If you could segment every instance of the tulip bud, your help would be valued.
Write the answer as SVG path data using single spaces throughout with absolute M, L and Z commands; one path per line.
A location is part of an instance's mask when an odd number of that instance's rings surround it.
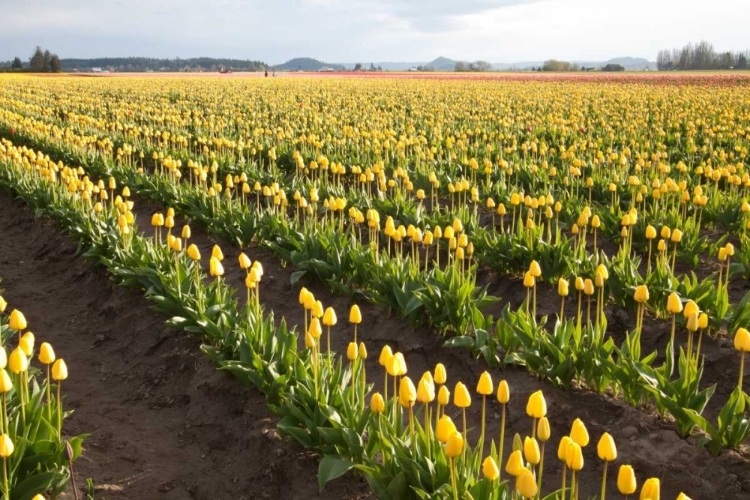
M 544 443 L 549 440 L 551 435 L 551 431 L 549 421 L 546 416 L 539 419 L 537 425 L 537 437 L 540 442 Z
M 52 367 L 51 373 L 53 380 L 58 381 L 62 381 L 68 379 L 68 372 L 67 367 L 65 362 L 62 358 L 58 358 L 54 363 Z
M 559 296 L 564 297 L 568 296 L 569 292 L 569 285 L 568 280 L 564 278 L 560 278 L 558 282 L 557 292 Z
M 637 490 L 637 484 L 635 474 L 631 465 L 621 465 L 618 472 L 617 484 L 619 492 L 624 495 L 631 495 Z
M 27 323 L 26 319 L 21 311 L 14 309 L 11 313 L 9 317 L 9 326 L 13 329 L 19 331 L 23 330 L 27 328 Z
M 523 286 L 527 288 L 531 288 L 534 287 L 535 283 L 535 279 L 531 273 L 527 271 L 524 276 L 523 285 Z
M 431 385 L 428 379 L 422 378 L 418 384 L 417 393 L 417 400 L 421 403 L 426 404 L 431 402 L 435 399 L 434 385 Z
M 523 462 L 523 458 L 520 450 L 514 450 L 508 458 L 505 469 L 508 474 L 517 478 L 525 469 Z
M 22 337 L 19 342 L 19 346 L 27 357 L 31 357 L 33 353 L 35 338 L 34 334 L 28 330 Z
M 403 355 L 400 351 L 394 354 L 393 360 L 396 362 L 397 372 L 397 376 L 404 376 L 407 372 L 407 366 Z
M 6 312 L 5 311 L 7 307 L 7 303 L 3 297 L 1 295 L 0 298 L 0 313 Z
M 153 227 L 160 227 L 164 225 L 164 218 L 162 214 L 160 213 L 156 213 L 152 215 L 151 223 Z
M 692 499 L 685 494 L 681 492 L 676 499 L 677 500 L 690 500 Z
M 666 244 L 664 239 L 660 239 L 658 243 L 657 248 L 658 251 L 663 252 L 666 250 Z
M 523 498 L 528 499 L 535 498 L 538 492 L 538 487 L 533 474 L 530 470 L 524 468 L 521 472 L 516 484 L 516 488 L 518 492 Z
M 698 321 L 698 325 L 700 329 L 704 329 L 707 328 L 709 319 L 706 313 L 702 312 L 699 315 Z
M 445 451 L 447 458 L 455 458 L 461 455 L 464 445 L 464 441 L 460 432 L 454 431 L 450 436 L 446 444 Z
M 219 259 L 213 256 L 212 256 L 209 263 L 209 269 L 211 277 L 219 277 L 224 274 L 224 270 L 222 265 Z
M 214 245 L 212 249 L 212 257 L 220 261 L 224 260 L 224 256 L 219 246 L 218 245 Z
M 583 278 L 581 277 L 576 277 L 575 280 L 575 288 L 578 292 L 583 291 L 585 287 L 585 283 Z
M 579 471 L 583 468 L 584 462 L 582 451 L 581 447 L 575 441 L 571 441 L 566 450 L 566 464 L 569 469 L 573 471 Z
M 328 326 L 334 326 L 337 322 L 337 318 L 334 309 L 331 307 L 327 307 L 323 315 L 323 325 Z M 380 365 L 383 365 L 382 361 Z
M 497 397 L 498 402 L 502 404 L 506 404 L 509 402 L 510 394 L 509 386 L 506 380 L 501 380 L 498 386 Z
M 671 235 L 671 231 L 669 227 L 664 225 L 661 229 L 660 234 L 661 238 L 665 240 L 670 239 Z
M 50 364 L 54 362 L 56 358 L 55 353 L 51 345 L 47 342 L 43 342 L 40 347 L 40 350 L 38 358 L 41 363 L 46 365 Z
M 530 395 L 527 404 L 526 409 L 527 415 L 533 418 L 541 418 L 546 416 L 547 410 L 546 401 L 541 390 L 538 390 Z
M 445 384 L 447 380 L 447 374 L 445 366 L 441 363 L 439 363 L 435 366 L 434 375 L 434 382 L 440 385 Z
M 367 350 L 365 344 L 362 342 L 360 342 L 359 347 L 359 358 L 364 360 L 367 359 Z
M 484 396 L 491 395 L 494 391 L 493 383 L 490 375 L 486 370 L 481 375 L 477 387 L 477 393 Z
M 399 401 L 402 406 L 406 408 L 412 407 L 416 400 L 417 395 L 415 386 L 409 377 L 403 377 L 400 382 L 399 391 Z
M 660 500 L 660 480 L 657 478 L 648 478 L 644 483 L 641 492 L 640 496 L 640 500 Z
M 6 393 L 13 389 L 13 385 L 9 375 L 5 369 L 0 368 L 0 393 Z
M 384 367 L 387 367 L 390 363 L 393 357 L 392 349 L 386 344 L 381 350 L 379 358 L 379 364 Z M 324 324 L 325 322 L 325 315 L 324 317 Z
M 187 250 L 188 257 L 195 261 L 199 261 L 201 259 L 201 255 L 199 250 L 197 246 L 194 244 L 190 244 Z
M 13 373 L 18 374 L 27 371 L 28 367 L 28 359 L 23 350 L 19 347 L 12 351 L 9 358 L 8 367 Z
M 349 322 L 353 324 L 357 324 L 361 323 L 362 319 L 360 310 L 358 306 L 359 305 L 353 304 L 350 310 L 349 318 Z
M 589 436 L 586 428 L 583 422 L 578 418 L 576 418 L 572 425 L 570 436 L 573 441 L 582 447 L 588 446 L 589 441 Z
M 540 460 L 540 451 L 537 440 L 532 437 L 525 437 L 523 445 L 524 456 L 527 462 L 533 465 L 537 465 Z
M 694 332 L 698 330 L 699 326 L 699 313 L 695 313 L 693 314 L 687 318 L 687 322 L 686 327 L 690 332 Z
M 674 314 L 678 314 L 682 312 L 683 308 L 682 302 L 681 302 L 678 293 L 672 292 L 668 298 L 667 305 L 667 309 L 669 313 Z
M 491 481 L 493 481 L 499 477 L 499 469 L 494 459 L 488 455 L 482 463 L 482 471 L 485 478 Z
M 252 262 L 247 255 L 243 252 L 241 253 L 240 253 L 238 257 L 239 265 L 241 269 L 246 270 L 250 268 L 252 264 Z
M 566 459 L 568 446 L 574 441 L 568 436 L 563 436 L 558 446 L 558 450 L 557 455 L 559 460 L 564 462 Z
M 441 443 L 447 443 L 450 436 L 457 431 L 456 427 L 451 418 L 444 413 L 438 421 L 436 428 L 436 436 Z
M 471 397 L 469 392 L 465 385 L 461 382 L 458 382 L 455 387 L 454 392 L 454 397 L 453 401 L 454 405 L 460 408 L 468 408 L 471 404 Z
M 675 229 L 672 233 L 670 240 L 674 243 L 679 243 L 681 240 L 683 234 L 681 230 L 679 229 Z M 657 499 L 650 499 L 653 500 L 659 500 Z
M 616 460 L 617 456 L 617 451 L 616 446 L 614 440 L 610 434 L 605 432 L 600 439 L 597 446 L 597 452 L 600 459 L 604 461 L 608 462 Z
M 649 299 L 649 293 L 648 289 L 646 285 L 640 285 L 636 287 L 634 294 L 634 300 L 638 303 L 646 303 Z
M 382 396 L 378 391 L 372 396 L 370 404 L 370 408 L 373 413 L 378 414 L 382 413 L 385 409 L 385 403 Z
M 347 357 L 349 361 L 353 361 L 357 359 L 358 351 L 356 343 L 352 342 L 351 341 L 348 345 L 347 352 Z
M 438 404 L 441 406 L 445 406 L 449 404 L 450 400 L 450 392 L 448 388 L 443 384 L 438 391 Z
M 0 369 L 2 369 L 6 368 L 7 364 L 7 354 L 4 347 L 0 345 Z
M 744 352 L 750 352 L 750 333 L 747 329 L 743 328 L 739 328 L 736 332 L 734 339 L 734 346 L 737 351 Z
M 651 240 L 655 239 L 657 235 L 656 230 L 652 225 L 648 225 L 646 228 L 645 235 L 646 239 Z
M 10 457 L 14 451 L 14 445 L 9 435 L 7 434 L 2 434 L 0 437 L 0 457 L 5 458 L 3 459 Z
M 187 224 L 183 226 L 181 233 L 181 237 L 186 240 L 190 238 L 191 236 L 191 231 L 190 227 Z

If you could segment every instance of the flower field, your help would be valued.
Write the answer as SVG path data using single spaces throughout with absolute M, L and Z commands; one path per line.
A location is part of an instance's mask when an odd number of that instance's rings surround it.
M 750 346 L 750 171 L 750 86 L 746 78 L 725 75 L 623 76 L 608 78 L 276 78 L 61 78 L 3 77 L 0 81 L 0 186 L 79 242 L 84 256 L 105 268 L 114 283 L 142 292 L 170 326 L 199 337 L 203 354 L 217 367 L 264 394 L 282 437 L 319 455 L 317 494 L 343 481 L 366 481 L 370 496 L 386 499 L 637 498 L 745 498 L 750 494 L 749 413 L 745 363 Z M 46 485 L 34 493 L 53 493 Z

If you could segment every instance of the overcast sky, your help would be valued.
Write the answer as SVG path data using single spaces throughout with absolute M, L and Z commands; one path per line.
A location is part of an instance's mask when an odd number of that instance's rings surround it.
M 574 60 L 602 60 L 622 56 L 655 58 L 658 50 L 704 39 L 713 43 L 717 50 L 744 50 L 750 48 L 750 0 L 318 0 L 0 0 L 0 61 L 18 56 L 27 61 L 35 45 L 40 45 L 65 58 L 76 57 L 85 58 L 111 56 L 193 57 L 200 56 L 257 59 L 274 64 L 305 55 L 329 62 L 429 61 L 439 56 L 465 60 L 483 59 L 494 63 L 542 60 L 552 58 Z

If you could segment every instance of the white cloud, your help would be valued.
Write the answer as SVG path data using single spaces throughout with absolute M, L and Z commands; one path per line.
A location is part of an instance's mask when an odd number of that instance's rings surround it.
M 65 57 L 81 57 L 143 55 L 162 57 L 220 56 L 259 59 L 276 64 L 295 56 L 312 56 L 329 62 L 428 61 L 440 55 L 458 59 L 484 59 L 495 63 L 550 59 L 603 59 L 625 55 L 655 58 L 656 51 L 703 39 L 711 41 L 718 50 L 747 49 L 750 44 L 743 28 L 750 24 L 750 13 L 745 0 L 591 0 L 278 0 L 271 2 L 259 0 L 27 0 L 0 0 L 4 17 L 0 40 L 0 60 L 7 60 L 16 55 L 27 58 L 35 45 L 41 45 Z

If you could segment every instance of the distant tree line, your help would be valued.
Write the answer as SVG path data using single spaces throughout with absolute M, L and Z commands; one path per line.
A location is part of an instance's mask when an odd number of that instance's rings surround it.
M 22 60 L 16 56 L 11 62 L 0 64 L 0 67 L 9 68 L 14 71 L 48 72 L 59 72 L 62 68 L 60 59 L 56 54 L 52 53 L 48 50 L 42 50 L 42 47 L 37 46 L 29 60 L 28 66 L 25 66 Z
M 551 59 L 544 62 L 542 68 L 541 66 L 541 71 L 560 72 L 570 72 L 579 71 L 581 68 L 575 64 L 570 62 Z
M 456 62 L 454 70 L 457 72 L 484 72 L 489 71 L 493 68 L 490 63 L 486 61 L 479 60 L 469 63 L 460 61 Z
M 118 72 L 127 72 L 164 71 L 168 72 L 191 71 L 218 71 L 224 68 L 236 71 L 261 71 L 267 68 L 267 64 L 261 61 L 205 57 L 182 59 L 178 58 L 172 59 L 166 59 L 139 57 L 130 57 L 126 58 L 62 59 L 62 66 L 67 70 L 89 71 L 93 68 L 100 68 Z
M 711 43 L 704 41 L 694 44 L 688 44 L 680 49 L 660 50 L 657 56 L 657 70 L 709 70 L 732 69 L 748 69 L 748 58 L 750 58 L 750 51 L 738 52 L 717 52 Z

